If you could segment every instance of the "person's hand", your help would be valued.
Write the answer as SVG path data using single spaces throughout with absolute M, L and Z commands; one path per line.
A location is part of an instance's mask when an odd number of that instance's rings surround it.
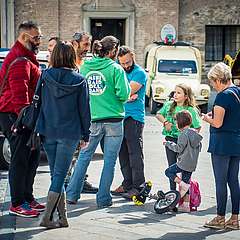
M 169 122 L 168 121 L 165 125 L 166 132 L 167 131 L 171 131 L 172 127 L 173 124 Z
M 210 118 L 212 118 L 213 114 L 212 116 L 212 112 L 208 112 L 206 115 Z
M 209 114 L 206 114 L 202 113 L 201 115 L 201 119 L 204 121 L 208 122 L 208 119 L 211 118 L 207 115 Z
M 129 100 L 127 101 L 130 102 L 134 101 L 138 98 L 138 94 L 135 94 L 131 95 Z
M 208 112 L 207 114 L 201 113 L 201 119 L 207 122 L 209 118 L 212 118 L 212 112 Z
M 86 141 L 82 140 L 80 142 L 80 148 L 83 149 L 87 147 L 89 143 L 90 142 L 84 142 Z

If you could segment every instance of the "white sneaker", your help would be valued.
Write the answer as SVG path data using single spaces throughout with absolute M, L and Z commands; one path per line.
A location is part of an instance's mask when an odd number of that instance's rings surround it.
M 181 181 L 179 185 L 180 189 L 179 191 L 180 193 L 181 198 L 186 194 L 190 187 L 190 184 L 184 183 L 186 182 Z

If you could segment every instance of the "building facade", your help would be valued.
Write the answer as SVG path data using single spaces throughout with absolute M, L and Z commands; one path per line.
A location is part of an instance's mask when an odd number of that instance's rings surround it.
M 210 1 L 206 0 L 174 0 L 170 1 L 164 0 L 79 0 L 72 1 L 64 0 L 1 0 L 1 47 L 10 47 L 17 35 L 17 26 L 24 20 L 36 20 L 40 25 L 44 36 L 43 40 L 42 49 L 46 49 L 47 43 L 50 36 L 58 36 L 62 39 L 66 40 L 70 39 L 74 32 L 82 30 L 90 32 L 93 36 L 93 39 L 97 39 L 109 34 L 117 36 L 123 44 L 129 45 L 135 49 L 137 62 L 144 66 L 144 57 L 143 53 L 146 46 L 154 41 L 160 41 L 161 28 L 166 24 L 171 23 L 176 29 L 177 35 L 177 39 L 183 41 L 189 41 L 201 50 L 203 63 L 203 75 L 211 65 L 217 61 L 223 60 L 224 55 L 228 53 L 233 56 L 240 47 L 240 0 L 214 0 Z

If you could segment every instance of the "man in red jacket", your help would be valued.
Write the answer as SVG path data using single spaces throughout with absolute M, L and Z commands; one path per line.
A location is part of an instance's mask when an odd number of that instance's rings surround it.
M 45 207 L 37 202 L 33 196 L 33 186 L 34 178 L 36 174 L 36 170 L 38 166 L 40 154 L 38 150 L 31 151 L 26 145 L 31 133 L 29 130 L 25 129 L 21 133 L 16 136 L 12 134 L 11 127 L 17 118 L 17 116 L 22 108 L 30 104 L 32 100 L 37 82 L 40 76 L 39 64 L 36 59 L 36 54 L 38 53 L 41 40 L 41 32 L 39 26 L 31 21 L 26 21 L 19 25 L 18 29 L 19 33 L 17 40 L 4 61 L 0 73 L 0 127 L 10 143 L 11 155 L 11 161 L 9 171 L 9 179 L 11 199 L 12 204 L 9 210 L 10 214 L 26 217 L 36 217 L 39 215 L 39 211 L 43 211 Z

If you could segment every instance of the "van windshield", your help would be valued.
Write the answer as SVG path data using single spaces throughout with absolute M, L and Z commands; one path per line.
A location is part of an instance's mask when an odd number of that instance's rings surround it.
M 192 74 L 197 73 L 196 63 L 195 61 L 187 60 L 162 60 L 160 59 L 158 63 L 158 72 L 163 73 L 173 73 L 188 74 Z

